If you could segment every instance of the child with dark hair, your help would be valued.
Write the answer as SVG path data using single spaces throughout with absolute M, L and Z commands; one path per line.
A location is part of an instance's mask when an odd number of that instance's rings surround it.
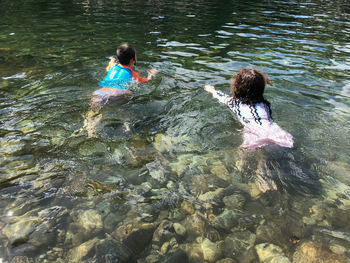
M 148 73 L 147 78 L 141 77 L 139 73 L 134 71 L 132 68 L 136 64 L 137 58 L 135 48 L 129 44 L 119 45 L 116 51 L 118 62 L 112 56 L 106 69 L 107 74 L 103 80 L 99 82 L 100 89 L 96 90 L 93 95 L 91 106 L 91 110 L 88 112 L 82 129 L 86 129 L 90 138 L 96 136 L 96 127 L 103 115 L 99 113 L 101 107 L 108 102 L 109 99 L 113 98 L 130 97 L 131 93 L 127 86 L 133 81 L 138 82 L 147 82 L 159 71 L 155 69 L 151 69 Z M 126 129 L 129 129 L 126 122 Z
M 93 102 L 101 103 L 102 102 L 106 103 L 110 97 L 113 97 L 125 95 L 131 95 L 130 91 L 127 89 L 127 85 L 134 80 L 134 81 L 139 82 L 147 82 L 157 73 L 157 69 L 151 69 L 148 74 L 147 78 L 142 78 L 138 72 L 133 71 L 132 67 L 135 65 L 137 60 L 135 48 L 129 44 L 125 44 L 118 46 L 116 52 L 118 63 L 116 63 L 115 58 L 110 58 L 110 61 L 106 69 L 107 70 L 107 74 L 103 80 L 99 83 L 100 89 L 94 92 L 94 97 Z
M 222 103 L 227 105 L 236 115 L 239 120 L 244 126 L 243 147 L 253 149 L 251 148 L 261 147 L 271 143 L 277 144 L 281 146 L 290 148 L 293 147 L 293 136 L 281 128 L 272 120 L 271 114 L 270 103 L 265 99 L 263 95 L 266 83 L 271 84 L 271 82 L 263 71 L 252 68 L 242 68 L 234 76 L 233 74 L 230 93 L 234 96 L 229 96 L 217 90 L 212 86 L 206 85 L 204 89 L 210 93 Z

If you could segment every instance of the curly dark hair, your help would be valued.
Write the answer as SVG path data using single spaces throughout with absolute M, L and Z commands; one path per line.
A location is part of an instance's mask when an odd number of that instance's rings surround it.
M 265 103 L 268 107 L 271 115 L 270 102 L 265 99 L 263 95 L 265 88 L 265 84 L 272 84 L 268 77 L 266 73 L 260 70 L 253 68 L 244 68 L 241 69 L 233 75 L 232 80 L 230 93 L 237 99 L 238 99 L 244 104 L 248 104 Z
M 117 47 L 116 53 L 119 63 L 125 66 L 129 65 L 131 59 L 136 59 L 136 51 L 134 47 L 132 45 L 128 44 L 123 44 Z

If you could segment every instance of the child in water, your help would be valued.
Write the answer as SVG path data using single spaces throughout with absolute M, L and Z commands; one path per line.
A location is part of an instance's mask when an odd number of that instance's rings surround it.
M 139 73 L 132 70 L 132 67 L 137 63 L 136 50 L 132 45 L 128 44 L 124 44 L 117 47 L 116 53 L 118 60 L 117 64 L 114 57 L 110 58 L 110 61 L 106 69 L 107 74 L 103 80 L 99 83 L 100 89 L 94 92 L 93 96 L 93 102 L 100 103 L 104 101 L 107 102 L 109 98 L 113 97 L 124 96 L 130 96 L 131 94 L 127 86 L 130 82 L 134 81 L 139 82 L 147 82 L 157 73 L 157 69 L 151 69 L 148 74 L 147 78 L 141 77 Z
M 281 146 L 290 148 L 293 147 L 293 136 L 281 128 L 272 120 L 271 114 L 270 103 L 265 99 L 263 95 L 266 83 L 271 84 L 271 82 L 263 71 L 252 68 L 242 68 L 234 76 L 233 74 L 230 93 L 234 96 L 229 96 L 217 90 L 212 86 L 206 85 L 204 89 L 210 93 L 222 103 L 227 105 L 235 114 L 244 127 L 243 143 L 242 147 L 250 149 L 264 146 L 271 143 L 277 144 Z
M 119 63 L 116 62 L 115 58 L 111 58 L 106 69 L 107 74 L 103 80 L 99 83 L 100 89 L 94 91 L 91 105 L 91 109 L 87 114 L 87 116 L 84 122 L 84 128 L 86 128 L 89 137 L 95 137 L 96 127 L 103 116 L 99 112 L 100 108 L 107 103 L 109 99 L 114 98 L 130 97 L 131 93 L 127 86 L 133 81 L 138 82 L 147 82 L 159 71 L 155 69 L 151 69 L 148 73 L 147 78 L 141 77 L 139 73 L 134 71 L 132 67 L 136 65 L 137 59 L 135 48 L 129 44 L 124 44 L 117 47 L 116 54 Z

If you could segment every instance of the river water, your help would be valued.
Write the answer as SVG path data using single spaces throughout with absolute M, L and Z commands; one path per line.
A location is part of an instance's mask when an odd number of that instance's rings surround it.
M 278 262 L 298 262 L 307 249 L 340 262 L 350 262 L 350 179 L 349 174 L 350 132 L 350 6 L 348 1 L 311 0 L 307 1 L 223 1 L 117 0 L 14 1 L 2 0 L 0 7 L 0 262 L 218 262 L 267 262 L 264 251 Z M 242 127 L 230 110 L 210 97 L 203 89 L 205 84 L 211 84 L 228 94 L 232 73 L 243 67 L 256 67 L 265 71 L 274 83 L 266 87 L 265 96 L 270 101 L 274 120 L 294 136 L 295 144 L 291 150 L 273 145 L 250 151 L 239 149 L 242 142 Z M 90 136 L 83 126 L 87 115 L 92 94 L 105 74 L 105 67 L 118 45 L 127 42 L 132 43 L 137 51 L 138 62 L 135 70 L 144 75 L 153 67 L 160 71 L 151 82 L 131 86 L 133 97 L 125 101 L 111 101 L 101 109 L 102 117 L 96 128 L 96 136 Z

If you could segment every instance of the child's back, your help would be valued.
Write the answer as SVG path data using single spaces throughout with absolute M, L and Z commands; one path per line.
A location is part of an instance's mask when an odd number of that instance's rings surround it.
M 132 45 L 128 44 L 124 44 L 119 46 L 118 47 L 116 53 L 118 60 L 118 64 L 113 57 L 111 58 L 109 64 L 106 69 L 107 73 L 104 79 L 99 82 L 100 89 L 96 90 L 93 95 L 93 104 L 101 106 L 106 103 L 107 103 L 110 98 L 116 98 L 121 96 L 125 97 L 131 95 L 131 93 L 128 89 L 128 84 L 134 80 L 136 82 L 146 82 L 152 78 L 158 70 L 152 69 L 149 73 L 147 78 L 141 77 L 139 73 L 133 70 L 132 68 L 136 63 L 137 60 L 136 55 L 136 50 Z
M 239 120 L 244 126 L 243 147 L 248 148 L 252 148 L 261 147 L 271 143 L 275 143 L 281 146 L 290 148 L 293 147 L 293 137 L 277 125 L 272 119 L 271 115 L 270 104 L 263 96 L 265 84 L 268 80 L 265 74 L 255 69 L 241 69 L 235 76 L 234 74 L 230 92 L 236 96 L 232 97 L 216 90 L 211 86 L 206 86 L 205 90 L 209 92 L 222 103 L 226 104 L 236 115 Z
M 119 64 L 114 64 L 107 72 L 107 74 L 103 80 L 99 82 L 99 86 L 103 87 L 104 88 L 112 88 L 123 89 L 127 89 L 127 84 L 132 81 L 132 72 L 129 68 L 123 67 L 123 66 Z
M 147 78 L 141 77 L 139 73 L 134 71 L 132 68 L 136 63 L 136 50 L 131 44 L 124 44 L 119 46 L 118 47 L 116 53 L 118 59 L 118 63 L 116 63 L 115 59 L 111 57 L 109 64 L 106 69 L 107 73 L 103 80 L 99 82 L 100 89 L 96 90 L 93 94 L 91 109 L 87 114 L 87 116 L 84 122 L 84 127 L 88 132 L 89 137 L 95 136 L 97 123 L 98 125 L 103 115 L 99 112 L 101 107 L 107 103 L 112 98 L 129 98 L 131 94 L 128 88 L 128 84 L 133 80 L 137 82 L 145 82 L 151 79 L 158 71 L 154 69 L 150 70 Z

